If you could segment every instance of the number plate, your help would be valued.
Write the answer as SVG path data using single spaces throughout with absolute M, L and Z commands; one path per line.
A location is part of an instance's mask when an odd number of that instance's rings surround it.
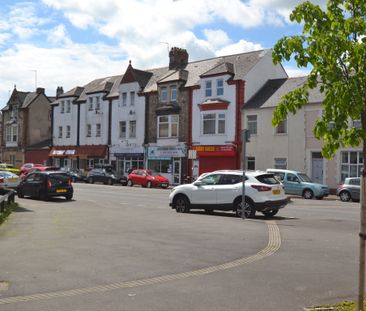
M 57 188 L 56 193 L 64 193 L 68 191 L 65 189 L 58 189 Z
M 162 183 L 161 186 L 165 186 L 163 187 L 167 186 L 167 183 Z
M 9 181 L 12 182 L 16 182 L 17 180 L 17 178 L 10 178 Z
M 274 189 L 276 190 L 272 190 L 272 194 L 274 195 L 278 195 L 282 192 L 278 189 Z

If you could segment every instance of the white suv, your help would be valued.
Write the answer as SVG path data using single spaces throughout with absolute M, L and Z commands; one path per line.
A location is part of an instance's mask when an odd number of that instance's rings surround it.
M 238 170 L 221 170 L 203 174 L 194 183 L 180 185 L 172 189 L 169 198 L 170 202 L 169 205 L 178 212 L 182 213 L 189 212 L 190 209 L 203 209 L 209 213 L 215 210 L 233 211 L 239 216 L 241 216 L 242 206 L 242 180 L 243 172 Z M 284 207 L 288 203 L 288 199 L 285 195 L 282 184 L 275 178 L 273 174 L 260 171 L 247 171 L 245 174 L 246 178 L 245 183 L 245 216 L 251 218 L 255 216 L 256 211 L 262 212 L 266 216 L 271 217 L 277 214 L 279 209 Z

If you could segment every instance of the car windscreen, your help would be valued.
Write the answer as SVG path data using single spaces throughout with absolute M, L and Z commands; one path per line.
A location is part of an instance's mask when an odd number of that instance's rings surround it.
M 266 184 L 271 184 L 269 185 L 276 184 L 280 184 L 280 183 L 275 177 L 273 174 L 262 174 L 264 175 L 259 175 L 255 177 L 259 182 Z
M 54 173 L 56 174 L 51 174 L 49 175 L 49 179 L 53 185 L 68 185 L 69 181 L 69 177 L 65 174 L 61 173 Z
M 303 173 L 299 173 L 298 175 L 301 181 L 306 182 L 312 183 L 313 182 L 307 175 Z

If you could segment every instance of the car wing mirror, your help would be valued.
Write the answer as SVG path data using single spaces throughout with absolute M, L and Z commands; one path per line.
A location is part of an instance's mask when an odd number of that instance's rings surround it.
M 196 181 L 192 184 L 198 187 L 202 186 L 204 184 L 200 181 Z

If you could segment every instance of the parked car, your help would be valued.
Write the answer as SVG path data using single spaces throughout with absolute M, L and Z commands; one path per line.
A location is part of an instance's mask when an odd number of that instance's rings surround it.
M 282 183 L 284 187 L 286 194 L 299 195 L 306 199 L 311 199 L 315 197 L 317 199 L 322 199 L 329 195 L 329 187 L 323 184 L 315 183 L 304 173 L 298 171 L 281 169 L 267 169 L 266 171 L 275 175 Z
M 64 167 L 60 169 L 60 170 L 64 172 L 71 178 L 72 182 L 86 182 L 86 176 L 82 170 L 75 168 Z
M 26 163 L 22 165 L 20 169 L 20 174 L 23 174 L 24 172 L 28 172 L 34 167 L 42 167 L 45 165 L 41 164 L 30 163 Z
M 127 180 L 128 178 L 127 184 L 128 186 L 139 185 L 143 186 L 148 188 L 155 187 L 167 188 L 169 185 L 169 180 L 165 177 L 161 176 L 159 173 L 152 170 L 140 169 L 135 169 L 129 174 L 128 175 Z
M 14 167 L 14 165 L 5 163 L 0 163 L 0 171 L 8 171 L 14 173 L 18 175 L 20 174 L 20 169 Z
M 352 177 L 348 178 L 345 178 L 344 183 L 340 185 L 337 189 L 336 193 L 339 197 L 341 201 L 346 202 L 351 200 L 354 201 L 359 201 L 360 199 L 360 184 L 361 178 L 359 177 Z
M 16 174 L 11 172 L 5 171 L 0 171 L 0 187 L 5 188 L 14 188 L 14 190 L 18 186 L 20 181 L 20 177 Z
M 61 196 L 66 198 L 66 200 L 71 200 L 73 196 L 73 188 L 71 182 L 71 180 L 67 174 L 61 171 L 35 171 L 28 174 L 20 183 L 17 188 L 17 193 L 19 198 L 22 198 L 26 196 L 37 198 L 41 200 L 47 201 L 51 197 Z
M 100 182 L 105 184 L 112 185 L 119 182 L 118 178 L 112 173 L 109 172 L 105 169 L 100 168 L 96 168 L 91 170 L 90 170 L 87 175 L 87 182 L 92 184 L 96 182 Z
M 242 186 L 243 172 L 235 170 L 220 170 L 201 175 L 196 181 L 190 184 L 185 184 L 174 187 L 171 192 L 169 198 L 169 205 L 178 212 L 183 213 L 188 212 L 192 209 L 203 209 L 207 212 L 211 212 L 214 210 L 233 211 L 239 216 L 241 216 L 242 208 Z M 277 214 L 280 209 L 286 206 L 288 199 L 285 194 L 282 184 L 272 174 L 261 171 L 247 171 L 245 174 L 245 206 L 244 211 L 246 217 L 250 218 L 254 217 L 257 211 L 262 213 L 266 216 L 271 217 Z
M 35 166 L 33 167 L 27 171 L 22 173 L 20 176 L 21 179 L 24 179 L 25 176 L 32 172 L 43 171 L 56 171 L 60 170 L 60 168 L 56 166 Z

